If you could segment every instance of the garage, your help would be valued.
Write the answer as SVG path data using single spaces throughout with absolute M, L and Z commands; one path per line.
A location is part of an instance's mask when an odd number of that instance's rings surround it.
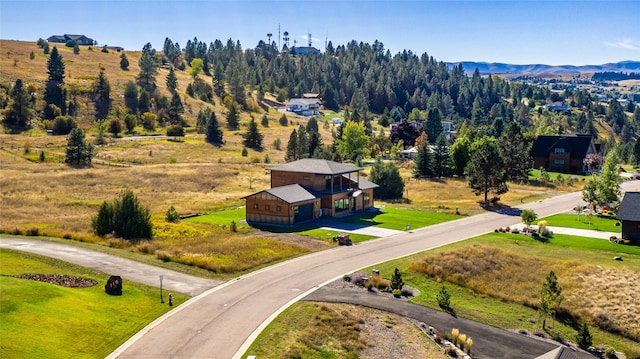
M 296 206 L 294 208 L 295 217 L 294 215 L 294 223 L 296 223 L 304 221 L 313 219 L 313 207 L 314 209 L 313 203 L 310 203 L 302 205 Z

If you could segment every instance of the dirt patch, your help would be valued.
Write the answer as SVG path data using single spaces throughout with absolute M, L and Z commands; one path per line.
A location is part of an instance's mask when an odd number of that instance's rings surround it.
M 336 246 L 329 242 L 319 239 L 293 233 L 276 233 L 264 231 L 260 231 L 255 234 L 260 237 L 268 238 L 298 245 L 309 250 L 314 251 L 318 251 L 327 249 Z
M 15 277 L 23 279 L 39 281 L 64 287 L 75 288 L 84 288 L 93 286 L 99 283 L 96 281 L 67 275 L 49 274 L 24 274 L 15 276 Z

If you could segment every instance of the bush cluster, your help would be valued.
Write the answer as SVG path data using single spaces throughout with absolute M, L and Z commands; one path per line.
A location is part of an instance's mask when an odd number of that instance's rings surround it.
M 126 239 L 152 239 L 152 227 L 149 209 L 142 206 L 136 196 L 130 190 L 126 190 L 117 198 L 111 202 L 104 201 L 100 207 L 97 216 L 92 219 L 92 225 L 94 230 L 97 235 L 102 236 L 110 234 Z

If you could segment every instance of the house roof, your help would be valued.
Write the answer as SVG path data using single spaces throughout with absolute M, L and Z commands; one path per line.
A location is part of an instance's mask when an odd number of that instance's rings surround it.
M 573 158 L 581 158 L 586 156 L 588 150 L 593 137 L 591 135 L 575 134 L 570 135 L 552 136 L 538 136 L 531 149 L 531 155 L 534 157 L 547 157 L 549 152 L 555 148 L 564 148 L 566 152 L 570 152 Z
M 291 98 L 287 104 L 287 106 L 296 105 L 312 105 L 319 104 L 320 100 L 317 98 Z
M 620 220 L 635 221 L 640 221 L 640 192 L 626 192 L 620 205 L 617 216 L 616 218 Z
M 341 163 L 322 159 L 302 159 L 277 166 L 268 168 L 267 170 L 275 171 L 307 173 L 325 175 L 336 175 L 363 170 L 363 168 Z
M 578 355 L 571 350 L 563 346 L 561 346 L 536 358 L 534 359 L 578 359 L 579 357 Z
M 363 190 L 377 188 L 380 186 L 378 185 L 365 179 L 361 176 L 359 176 L 358 181 L 358 189 Z M 356 180 L 349 175 L 351 174 L 343 174 L 342 176 L 345 178 L 355 182 Z
M 317 197 L 302 186 L 298 184 L 294 184 L 290 185 L 278 187 L 269 189 L 252 194 L 248 196 L 242 197 L 245 198 L 250 197 L 260 193 L 266 192 L 290 204 L 305 201 L 316 199 Z

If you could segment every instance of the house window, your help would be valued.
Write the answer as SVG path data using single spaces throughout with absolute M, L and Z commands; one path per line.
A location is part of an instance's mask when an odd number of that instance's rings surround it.
M 276 210 L 277 212 L 281 212 L 282 207 L 280 206 L 276 206 Z
M 564 160 L 560 160 L 556 159 L 555 161 L 554 159 L 554 167 L 557 168 L 564 168 Z
M 270 205 L 265 205 L 264 208 L 264 210 L 269 211 L 270 209 Z
M 310 176 L 305 176 L 302 178 L 306 181 L 308 181 L 310 178 Z
M 254 209 L 258 209 L 258 204 L 256 203 L 254 203 L 253 206 Z
M 299 213 L 299 208 L 298 206 L 294 206 L 293 209 L 294 213 L 297 214 Z
M 364 193 L 363 195 L 363 199 L 364 203 L 365 206 L 370 204 L 370 197 L 368 193 Z
M 563 155 L 565 153 L 565 149 L 563 148 L 555 148 L 555 154 L 558 155 Z
M 339 199 L 334 202 L 335 204 L 335 211 L 337 212 L 347 210 L 349 209 L 349 199 L 347 198 L 343 199 Z

